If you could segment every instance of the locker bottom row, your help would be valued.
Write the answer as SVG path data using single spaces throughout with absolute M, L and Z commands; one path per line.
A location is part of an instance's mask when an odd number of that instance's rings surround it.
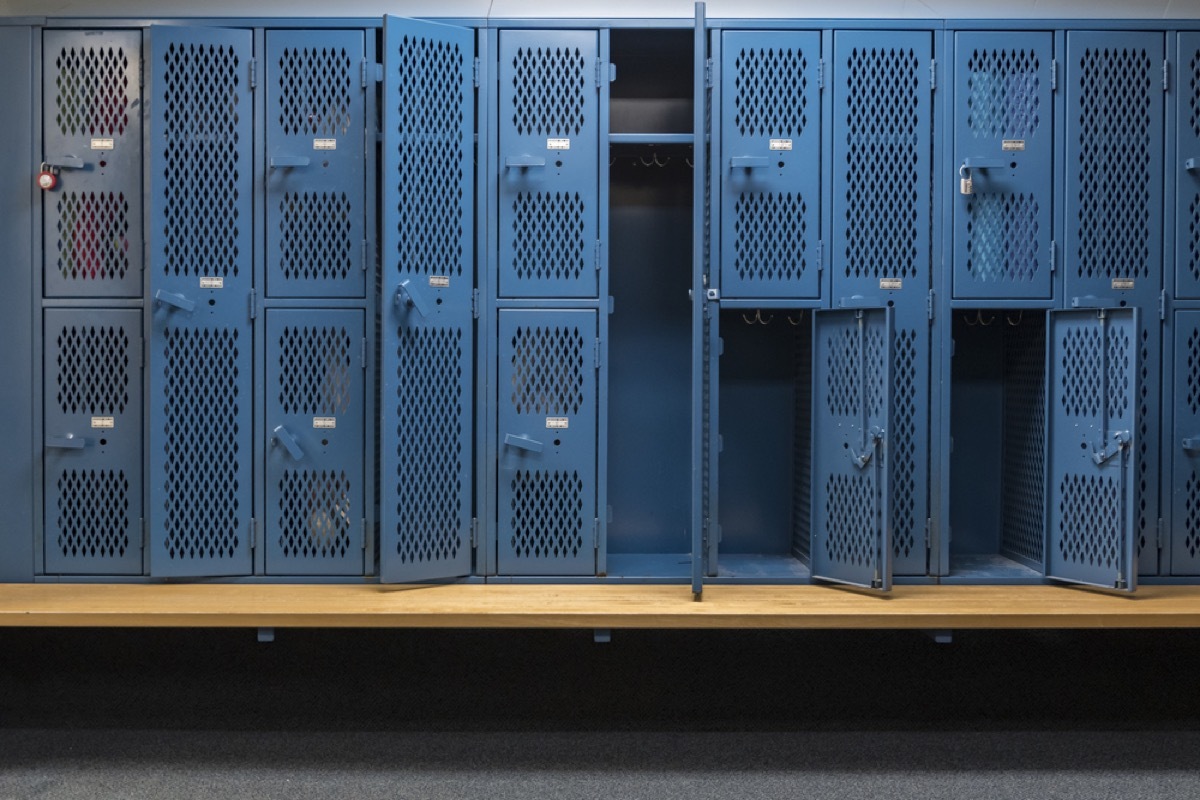
M 709 325 L 704 398 L 692 398 L 687 308 L 658 319 L 613 316 L 603 348 L 597 310 L 499 310 L 489 408 L 477 410 L 472 321 L 403 314 L 383 340 L 392 349 L 379 376 L 378 432 L 369 412 L 373 389 L 363 309 L 267 309 L 261 327 L 263 364 L 254 364 L 254 329 L 155 310 L 149 349 L 143 347 L 141 309 L 47 308 L 44 315 L 42 537 L 36 573 L 44 576 L 283 577 L 374 576 L 390 581 L 459 577 L 687 580 L 696 560 L 708 580 L 742 582 L 826 580 L 887 588 L 893 579 L 1033 583 L 1048 578 L 1132 590 L 1139 576 L 1188 577 L 1200 571 L 1200 311 L 1177 311 L 1162 327 L 1131 309 L 955 310 L 948 325 L 952 348 L 934 347 L 928 321 L 895 308 L 755 312 L 721 309 Z M 699 492 L 694 492 L 690 464 L 697 425 L 702 439 Z M 697 505 L 703 529 L 693 542 L 692 522 Z

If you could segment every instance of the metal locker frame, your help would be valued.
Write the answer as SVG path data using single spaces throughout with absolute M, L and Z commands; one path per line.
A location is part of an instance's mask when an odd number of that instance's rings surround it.
M 1171 575 L 1200 575 L 1200 309 L 1190 308 L 1175 311 L 1173 317 L 1173 344 L 1172 399 L 1170 404 L 1171 422 L 1165 441 L 1170 519 Z

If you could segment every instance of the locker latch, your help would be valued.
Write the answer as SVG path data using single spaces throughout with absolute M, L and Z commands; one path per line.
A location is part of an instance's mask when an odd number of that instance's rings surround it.
M 155 292 L 154 300 L 165 305 L 188 312 L 194 311 L 195 307 L 195 302 L 181 294 L 169 292 L 160 289 Z
M 864 445 L 861 453 L 851 448 L 850 453 L 852 462 L 861 470 L 865 468 L 870 462 L 884 434 L 883 430 L 877 426 L 872 426 L 866 433 Z
M 1188 437 L 1182 439 L 1181 444 L 1182 449 L 1186 452 L 1200 452 L 1200 437 Z
M 274 428 L 273 432 L 276 442 L 283 445 L 293 460 L 300 460 L 305 456 L 296 438 L 286 430 L 285 426 L 281 425 Z
M 419 291 L 414 288 L 414 282 L 410 279 L 406 279 L 400 283 L 397 289 L 394 300 L 397 310 L 407 307 L 413 307 L 423 316 L 428 316 L 429 308 Z
M 58 185 L 58 177 L 61 169 L 81 169 L 85 166 L 83 160 L 77 157 L 68 155 L 41 162 L 36 182 L 38 187 L 45 191 L 54 190 Z
M 1129 431 L 1116 431 L 1111 434 L 1113 442 L 1108 446 L 1093 451 L 1092 456 L 1094 462 L 1098 465 L 1102 465 L 1119 453 L 1128 445 L 1131 439 Z

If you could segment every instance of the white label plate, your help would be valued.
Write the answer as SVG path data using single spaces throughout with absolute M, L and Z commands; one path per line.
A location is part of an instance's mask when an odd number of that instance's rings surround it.
M 313 429 L 336 429 L 336 417 L 313 417 Z
M 92 138 L 90 144 L 90 148 L 93 150 L 112 150 L 115 146 L 115 140 L 112 138 Z
M 115 418 L 111 416 L 93 416 L 91 419 L 91 427 L 94 429 L 115 429 Z
M 448 288 L 450 285 L 450 280 L 449 276 L 438 276 L 434 275 L 429 277 L 429 286 L 435 288 Z
M 557 429 L 564 430 L 569 428 L 569 417 L 546 417 L 546 429 Z
M 887 290 L 898 290 L 902 289 L 903 282 L 902 279 L 894 278 L 884 278 L 880 280 L 879 285 L 880 289 Z
M 1006 152 L 1013 152 L 1024 151 L 1026 148 L 1026 141 L 1022 139 L 1004 139 L 1002 142 L 1002 150 Z
M 313 146 L 314 150 L 323 151 L 332 151 L 337 149 L 337 139 L 313 139 Z
M 200 288 L 205 289 L 223 289 L 224 283 L 223 277 L 217 276 L 215 277 L 209 276 L 200 278 Z
M 548 150 L 570 150 L 571 139 L 567 138 L 549 138 L 546 145 Z
M 1111 285 L 1113 290 L 1131 290 L 1135 288 L 1135 279 L 1113 279 Z
M 793 148 L 793 139 L 770 139 L 769 148 L 772 151 L 791 151 Z

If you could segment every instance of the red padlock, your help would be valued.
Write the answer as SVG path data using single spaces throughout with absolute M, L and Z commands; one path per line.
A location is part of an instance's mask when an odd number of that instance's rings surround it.
M 55 170 L 43 162 L 40 168 L 39 174 L 37 178 L 37 184 L 42 190 L 49 191 L 55 189 L 58 183 L 58 178 Z

